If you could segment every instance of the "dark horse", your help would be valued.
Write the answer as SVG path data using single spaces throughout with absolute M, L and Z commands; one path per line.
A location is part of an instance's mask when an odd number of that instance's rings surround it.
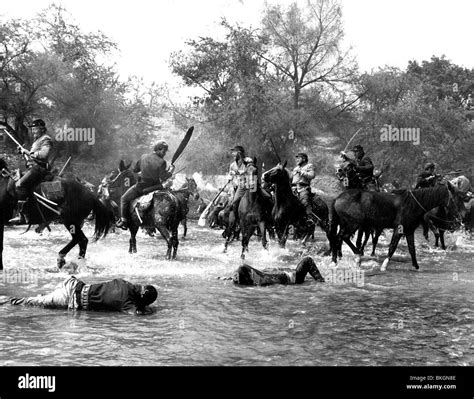
M 180 205 L 179 208 L 180 213 L 179 214 L 180 223 L 182 224 L 183 228 L 183 238 L 185 238 L 187 234 L 187 217 L 189 210 L 189 199 L 192 198 L 197 201 L 200 197 L 198 191 L 198 187 L 196 181 L 192 177 L 190 178 L 186 177 L 186 181 L 183 186 L 175 190 L 173 190 L 173 194 L 177 197 Z
M 62 197 L 55 201 L 58 205 L 59 218 L 71 235 L 72 239 L 59 253 L 57 263 L 60 269 L 65 263 L 65 256 L 74 246 L 79 245 L 79 257 L 85 257 L 88 241 L 82 230 L 82 224 L 92 210 L 95 215 L 96 223 L 95 221 L 94 241 L 106 236 L 110 227 L 113 222 L 113 218 L 108 210 L 98 198 L 87 188 L 75 180 L 69 179 L 56 178 L 61 184 L 63 192 Z M 3 245 L 4 225 L 12 215 L 12 211 L 15 207 L 17 202 L 14 186 L 16 182 L 8 176 L 3 174 L 0 179 L 0 269 L 3 269 L 2 257 Z M 8 170 L 6 163 L 0 159 L 0 169 Z M 44 211 L 42 215 L 47 215 Z
M 312 233 L 303 225 L 306 214 L 304 207 L 297 197 L 294 194 L 291 187 L 289 173 L 285 168 L 286 162 L 282 165 L 280 163 L 263 174 L 262 178 L 265 183 L 273 183 L 275 191 L 275 199 L 272 214 L 280 246 L 285 247 L 288 235 L 289 227 L 291 225 L 295 227 L 304 226 L 300 229 L 305 232 L 303 242 L 307 240 Z M 313 213 L 317 220 L 317 224 L 325 231 L 329 239 L 328 208 L 326 203 L 317 196 L 313 197 Z
M 129 249 L 129 253 L 136 253 L 136 235 L 140 226 L 145 228 L 150 231 L 158 230 L 166 242 L 168 247 L 166 256 L 167 260 L 176 259 L 179 242 L 178 235 L 178 224 L 186 218 L 187 210 L 187 205 L 183 202 L 194 192 L 189 188 L 177 192 L 176 194 L 167 190 L 161 190 L 148 193 L 148 198 L 143 196 L 138 200 L 133 201 L 130 208 L 131 212 L 130 224 L 129 228 L 131 235 Z
M 120 197 L 131 187 L 135 184 L 137 180 L 135 174 L 130 169 L 131 163 L 127 165 L 121 160 L 118 168 L 109 173 L 102 181 L 102 182 L 98 189 L 98 195 L 110 209 L 112 209 L 116 218 L 119 216 Z
M 335 264 L 337 260 L 337 250 L 344 240 L 356 255 L 360 255 L 360 250 L 351 243 L 350 238 L 358 228 L 366 231 L 371 228 L 378 230 L 389 228 L 394 229 L 389 249 L 388 257 L 383 262 L 381 270 L 384 271 L 396 248 L 401 237 L 405 234 L 413 266 L 418 270 L 414 242 L 414 233 L 428 211 L 441 205 L 445 208 L 449 218 L 460 219 L 465 211 L 462 194 L 447 181 L 447 184 L 432 188 L 427 188 L 413 191 L 409 190 L 400 190 L 393 194 L 353 189 L 348 190 L 339 195 L 332 204 L 330 211 L 330 228 L 332 255 L 332 260 Z M 360 256 L 357 262 L 360 266 Z
M 242 248 L 241 259 L 245 259 L 245 252 L 248 252 L 248 247 L 250 239 L 257 227 L 261 235 L 262 244 L 264 249 L 268 249 L 268 244 L 266 234 L 268 225 L 271 224 L 271 211 L 272 205 L 268 198 L 266 198 L 262 192 L 258 176 L 257 160 L 254 158 L 253 163 L 248 164 L 245 171 L 245 182 L 247 190 L 240 201 L 238 209 L 240 229 L 242 236 Z M 225 246 L 225 250 L 227 250 L 228 245 L 232 238 L 231 233 L 226 237 Z

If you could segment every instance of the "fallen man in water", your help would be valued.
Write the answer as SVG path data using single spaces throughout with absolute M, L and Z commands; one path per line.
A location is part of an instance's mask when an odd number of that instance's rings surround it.
M 250 285 L 263 286 L 275 284 L 302 284 L 305 280 L 305 278 L 308 273 L 318 282 L 325 282 L 314 261 L 311 257 L 304 257 L 298 264 L 295 270 L 284 268 L 258 270 L 246 264 L 239 267 L 233 274 L 231 278 L 235 284 L 244 285 Z
M 158 294 L 154 286 L 148 285 L 133 284 L 122 279 L 113 279 L 115 280 L 94 284 L 87 284 L 73 276 L 63 282 L 59 287 L 49 294 L 32 297 L 25 297 L 21 298 L 11 297 L 5 302 L 15 305 L 35 306 L 47 308 L 98 311 L 116 311 L 128 313 L 146 314 L 152 311 L 147 307 L 156 300 Z

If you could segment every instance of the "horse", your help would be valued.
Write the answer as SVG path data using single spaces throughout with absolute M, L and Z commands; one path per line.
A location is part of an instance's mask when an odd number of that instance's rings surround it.
M 241 200 L 238 207 L 238 211 L 240 230 L 242 234 L 242 248 L 241 259 L 245 259 L 245 252 L 248 252 L 248 247 L 250 239 L 257 226 L 260 232 L 262 245 L 264 249 L 268 249 L 268 242 L 266 237 L 267 225 L 271 223 L 271 215 L 270 217 L 272 203 L 263 195 L 258 176 L 257 160 L 255 157 L 252 163 L 249 163 L 245 169 L 244 180 L 247 190 Z M 226 251 L 231 238 L 230 233 L 226 238 L 224 251 Z
M 92 210 L 95 215 L 95 220 L 94 241 L 106 236 L 113 222 L 113 218 L 108 210 L 95 194 L 75 180 L 71 179 L 56 178 L 55 181 L 60 183 L 62 194 L 55 201 L 58 205 L 58 214 L 54 213 L 55 218 L 59 218 L 72 237 L 71 241 L 63 248 L 59 251 L 58 256 L 57 263 L 59 270 L 66 263 L 65 258 L 71 249 L 77 245 L 79 246 L 79 258 L 85 258 L 88 241 L 82 230 L 82 225 Z M 2 255 L 3 249 L 4 227 L 16 206 L 17 202 L 15 190 L 15 181 L 11 176 L 5 161 L 0 159 L 0 169 L 2 169 L 2 175 L 0 178 L 0 270 L 3 269 L 3 264 Z M 28 201 L 25 211 L 36 209 L 46 218 L 48 214 L 46 210 L 42 211 L 40 207 L 36 201 Z M 35 190 L 39 193 L 41 184 Z M 34 218 L 36 214 L 30 212 Z M 34 209 L 33 205 L 38 206 Z
M 172 190 L 173 194 L 177 197 L 180 204 L 179 208 L 180 212 L 179 216 L 180 222 L 183 227 L 183 238 L 186 238 L 187 232 L 187 217 L 189 210 L 188 202 L 189 202 L 190 197 L 197 201 L 200 197 L 198 191 L 197 192 L 198 187 L 196 181 L 192 177 L 190 178 L 186 177 L 186 181 L 183 186 L 175 190 Z
M 188 211 L 188 207 L 187 202 L 191 195 L 198 198 L 196 182 L 191 178 L 186 178 L 185 186 L 174 191 L 162 190 L 152 191 L 153 187 L 144 191 L 145 196 L 133 201 L 131 205 L 130 223 L 129 228 L 131 235 L 129 242 L 129 253 L 136 253 L 136 235 L 140 226 L 145 228 L 149 231 L 153 231 L 158 230 L 167 243 L 167 248 L 166 258 L 169 260 L 176 259 L 178 246 L 179 247 L 178 228 L 181 221 L 183 224 L 185 237 L 187 231 L 186 218 Z
M 293 192 L 291 187 L 289 173 L 285 168 L 287 163 L 286 160 L 283 165 L 279 163 L 274 167 L 265 172 L 262 176 L 262 180 L 266 183 L 271 183 L 274 185 L 275 197 L 272 215 L 280 247 L 284 248 L 288 237 L 288 230 L 290 226 L 299 227 L 305 232 L 304 236 L 303 243 L 309 238 L 312 233 L 304 226 L 300 227 L 304 221 L 306 214 L 305 208 Z M 317 223 L 326 233 L 329 240 L 328 205 L 317 196 L 313 197 L 313 214 L 317 219 Z
M 426 188 L 413 191 L 409 190 L 400 190 L 395 194 L 384 193 L 354 189 L 347 190 L 338 196 L 332 204 L 330 211 L 330 229 L 332 256 L 333 263 L 337 263 L 337 251 L 344 240 L 358 257 L 358 267 L 361 262 L 359 250 L 351 243 L 350 238 L 355 231 L 361 228 L 365 230 L 372 228 L 380 230 L 387 228 L 394 229 L 390 244 L 388 256 L 382 264 L 381 271 L 385 271 L 389 261 L 396 249 L 400 238 L 405 234 L 411 258 L 413 267 L 419 269 L 416 257 L 414 242 L 414 233 L 428 211 L 439 206 L 445 207 L 448 217 L 459 221 L 465 211 L 463 200 L 464 195 L 448 182 L 443 185 L 432 188 Z
M 131 163 L 126 165 L 123 160 L 120 160 L 118 169 L 116 169 L 107 174 L 102 181 L 101 185 L 99 186 L 97 194 L 103 201 L 114 213 L 117 219 L 119 216 L 119 209 L 120 199 L 125 192 L 137 182 L 137 179 L 135 175 L 130 169 Z

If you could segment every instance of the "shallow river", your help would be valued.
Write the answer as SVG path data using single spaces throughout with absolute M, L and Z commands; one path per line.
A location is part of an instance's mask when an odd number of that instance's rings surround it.
M 152 315 L 144 316 L 42 309 L 8 305 L 0 306 L 0 365 L 404 365 L 472 365 L 474 361 L 473 319 L 474 315 L 474 241 L 461 233 L 447 235 L 447 252 L 435 249 L 419 235 L 415 238 L 420 271 L 413 270 L 404 239 L 385 273 L 375 272 L 387 251 L 388 240 L 382 238 L 377 251 L 379 258 L 363 257 L 362 269 L 367 272 L 356 283 L 335 281 L 322 284 L 309 279 L 301 286 L 239 287 L 217 277 L 230 275 L 240 262 L 240 243 L 234 243 L 224 255 L 221 231 L 198 227 L 193 221 L 186 240 L 181 240 L 177 262 L 164 261 L 165 248 L 163 240 L 148 237 L 141 233 L 137 238 L 138 254 L 128 255 L 128 233 L 120 232 L 96 243 L 90 243 L 86 260 L 79 262 L 78 278 L 90 283 L 121 277 L 135 283 L 153 284 L 158 288 L 159 296 Z M 0 295 L 30 296 L 50 291 L 68 276 L 65 272 L 51 272 L 56 262 L 56 254 L 64 244 L 66 235 L 62 226 L 52 226 L 53 231 L 41 237 L 32 231 L 22 235 L 23 227 L 7 228 L 4 254 L 5 270 L 0 276 Z M 289 240 L 288 250 L 279 249 L 275 242 L 270 242 L 270 251 L 264 251 L 256 239 L 252 237 L 247 262 L 256 267 L 295 267 L 302 252 L 298 243 Z M 315 254 L 323 244 L 323 236 L 319 231 L 308 252 L 315 259 L 323 275 L 332 277 L 329 260 Z M 340 267 L 352 267 L 355 259 L 345 247 Z M 76 261 L 77 248 L 66 259 Z M 86 227 L 86 234 L 90 237 L 93 229 Z

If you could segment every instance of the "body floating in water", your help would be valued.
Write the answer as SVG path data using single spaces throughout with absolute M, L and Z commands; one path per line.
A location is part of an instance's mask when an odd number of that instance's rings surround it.
M 270 269 L 258 270 L 246 264 L 239 267 L 233 274 L 231 278 L 235 284 L 243 285 L 264 286 L 276 284 L 282 284 L 286 285 L 291 284 L 302 284 L 305 280 L 305 278 L 308 273 L 318 282 L 325 282 L 314 261 L 311 257 L 304 257 L 298 264 L 295 270 L 289 269 Z
M 102 311 L 116 311 L 128 313 L 135 313 L 142 314 L 151 312 L 148 306 L 156 300 L 158 294 L 154 286 L 148 285 L 133 284 L 122 279 L 116 279 L 105 282 L 93 284 L 87 284 L 73 276 L 63 282 L 60 286 L 50 293 L 33 297 L 11 297 L 6 301 L 14 305 L 36 306 L 46 308 L 79 310 Z

